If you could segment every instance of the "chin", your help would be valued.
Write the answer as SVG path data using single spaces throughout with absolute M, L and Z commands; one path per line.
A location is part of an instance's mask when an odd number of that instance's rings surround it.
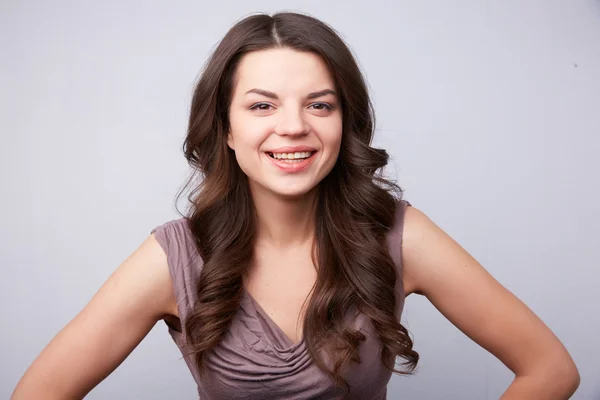
M 309 188 L 295 188 L 293 189 L 291 188 L 279 190 L 274 190 L 273 192 L 277 195 L 287 199 L 298 199 L 303 197 L 309 194 L 315 188 L 313 187 Z
M 316 189 L 316 185 L 297 184 L 299 185 L 279 186 L 270 186 L 265 188 L 277 196 L 288 199 L 298 199 L 308 195 L 312 193 Z
M 286 200 L 300 199 L 306 196 L 312 196 L 318 189 L 319 183 L 320 181 L 311 176 L 299 177 L 266 177 L 262 176 L 254 178 L 250 176 L 250 180 L 251 190 L 264 195 L 277 197 Z

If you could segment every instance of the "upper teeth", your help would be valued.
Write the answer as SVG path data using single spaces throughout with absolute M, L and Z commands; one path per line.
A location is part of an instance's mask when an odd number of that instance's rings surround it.
M 274 158 L 281 159 L 288 159 L 303 158 L 309 158 L 312 152 L 295 152 L 293 153 L 270 153 L 272 154 Z

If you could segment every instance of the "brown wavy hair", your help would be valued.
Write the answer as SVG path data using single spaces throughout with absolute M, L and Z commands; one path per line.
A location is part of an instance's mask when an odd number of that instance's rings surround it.
M 387 368 L 401 374 L 413 374 L 419 358 L 407 331 L 400 323 L 396 310 L 396 267 L 388 251 L 386 235 L 391 229 L 403 190 L 396 184 L 384 178 L 382 168 L 388 163 L 388 154 L 383 150 L 371 147 L 375 123 L 373 108 L 363 76 L 349 48 L 331 27 L 308 15 L 284 12 L 271 15 L 259 14 L 246 17 L 229 30 L 204 66 L 193 95 L 188 130 L 183 147 L 185 156 L 199 180 L 187 197 L 191 204 L 187 219 L 204 264 L 198 281 L 198 301 L 183 324 L 189 350 L 201 372 L 205 353 L 218 345 L 239 306 L 243 290 L 242 277 L 253 255 L 255 239 L 255 211 L 246 176 L 238 165 L 233 151 L 227 146 L 228 116 L 237 66 L 242 56 L 249 52 L 275 48 L 286 48 L 314 53 L 322 57 L 333 76 L 342 106 L 343 129 L 340 152 L 333 170 L 318 184 L 314 261 L 319 275 L 308 299 L 303 328 L 304 339 L 315 363 L 332 377 L 335 383 L 349 389 L 340 373 L 349 362 L 360 362 L 358 347 L 365 337 L 361 332 L 347 329 L 343 323 L 345 315 L 354 307 L 369 317 L 382 345 L 381 360 Z M 331 357 L 333 369 L 329 370 L 319 355 L 318 349 L 325 349 Z M 403 358 L 404 370 L 396 369 L 396 356 Z M 193 175 L 184 188 L 190 187 L 195 180 Z

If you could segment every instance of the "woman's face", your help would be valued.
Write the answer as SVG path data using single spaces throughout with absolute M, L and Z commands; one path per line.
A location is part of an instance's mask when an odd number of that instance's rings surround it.
M 341 106 L 334 82 L 325 63 L 317 54 L 283 48 L 250 52 L 243 56 L 238 65 L 229 113 L 230 121 L 230 130 L 228 134 L 228 146 L 234 151 L 239 166 L 248 177 L 252 191 L 265 190 L 280 196 L 295 197 L 308 193 L 329 173 L 335 164 L 339 153 L 342 134 L 342 117 Z

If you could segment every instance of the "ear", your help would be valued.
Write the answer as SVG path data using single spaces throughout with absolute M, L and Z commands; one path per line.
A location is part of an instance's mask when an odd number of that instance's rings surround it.
M 227 135 L 227 144 L 230 149 L 235 150 L 234 144 L 233 137 L 231 133 L 231 131 L 229 131 Z

